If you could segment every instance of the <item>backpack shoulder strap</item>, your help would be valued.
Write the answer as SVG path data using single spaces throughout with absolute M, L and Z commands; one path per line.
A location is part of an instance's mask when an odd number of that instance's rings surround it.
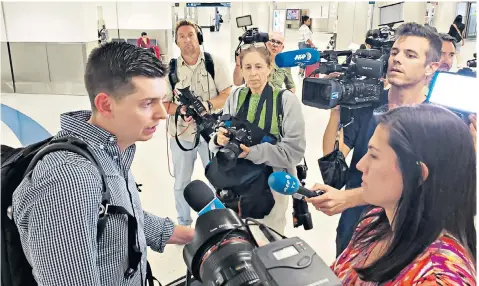
M 282 137 L 284 136 L 283 129 L 283 120 L 284 116 L 282 99 L 283 95 L 283 94 L 286 89 L 283 89 L 279 91 L 276 101 L 277 106 L 276 107 L 278 122 L 278 127 L 281 138 Z
M 210 53 L 204 52 L 205 60 L 205 64 L 207 71 L 211 76 L 213 79 L 213 80 L 215 79 L 215 75 L 214 62 L 212 57 Z
M 82 156 L 94 164 L 100 174 L 102 182 L 102 195 L 99 213 L 99 218 L 97 226 L 97 241 L 99 241 L 105 229 L 107 221 L 110 215 L 127 215 L 128 219 L 128 253 L 129 267 L 125 273 L 125 277 L 131 277 L 136 271 L 141 260 L 142 255 L 141 251 L 137 248 L 136 236 L 138 227 L 136 218 L 132 215 L 123 207 L 110 204 L 111 198 L 111 192 L 107 183 L 105 173 L 98 159 L 88 145 L 80 139 L 72 137 L 66 137 L 55 140 L 52 140 L 50 144 L 40 150 L 31 161 L 25 173 L 27 175 L 44 156 L 55 151 L 69 151 L 78 154 Z
M 175 87 L 179 80 L 178 81 L 177 70 L 177 60 L 176 58 L 172 58 L 169 63 L 169 71 L 168 78 L 170 82 L 172 91 L 176 88 Z

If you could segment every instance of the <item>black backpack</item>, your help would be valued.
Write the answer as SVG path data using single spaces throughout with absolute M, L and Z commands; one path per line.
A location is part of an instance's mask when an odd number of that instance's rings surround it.
M 170 60 L 169 65 L 169 73 L 168 77 L 171 85 L 172 90 L 174 90 L 176 85 L 177 84 L 179 80 L 177 74 L 177 60 L 178 59 L 174 58 Z M 205 64 L 207 72 L 210 74 L 214 81 L 215 76 L 214 63 L 211 54 L 204 52 L 205 60 Z
M 23 251 L 18 230 L 13 220 L 11 205 L 13 193 L 25 177 L 45 155 L 57 151 L 64 150 L 76 153 L 84 157 L 97 167 L 102 178 L 103 188 L 102 199 L 98 222 L 97 239 L 101 238 L 109 216 L 117 214 L 128 216 L 128 220 L 136 220 L 127 210 L 119 206 L 110 205 L 110 192 L 103 169 L 96 157 L 84 141 L 72 137 L 67 137 L 59 139 L 48 138 L 42 141 L 23 148 L 13 148 L 5 145 L 1 145 L 1 257 L 1 276 L 2 286 L 34 286 L 38 285 L 33 277 L 32 268 L 27 260 Z M 128 251 L 130 267 L 127 272 L 134 274 L 142 255 L 136 248 L 136 241 L 129 241 Z M 158 281 L 152 275 L 150 266 L 148 263 L 146 276 L 149 285 L 153 286 L 153 280 Z M 128 235 L 133 239 L 137 235 Z M 137 231 L 133 226 L 131 231 Z M 130 232 L 130 222 L 128 231 Z

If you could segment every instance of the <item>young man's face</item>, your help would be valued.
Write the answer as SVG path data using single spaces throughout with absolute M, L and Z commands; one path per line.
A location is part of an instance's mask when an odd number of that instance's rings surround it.
M 439 63 L 430 63 L 426 64 L 427 60 L 427 53 L 430 48 L 429 41 L 425 38 L 414 36 L 405 36 L 397 39 L 391 50 L 388 65 L 388 70 L 387 77 L 390 84 L 394 86 L 402 87 L 413 86 L 421 82 L 425 83 L 426 78 L 434 73 L 439 66 Z
M 443 41 L 442 44 L 442 50 L 439 70 L 442 71 L 449 71 L 452 67 L 454 57 L 456 53 L 456 51 L 455 47 L 453 43 L 449 41 Z
M 125 96 L 119 100 L 111 100 L 111 118 L 115 129 L 115 133 L 119 142 L 127 146 L 131 145 L 138 141 L 146 141 L 152 138 L 160 121 L 167 118 L 167 114 L 162 101 L 166 93 L 166 82 L 165 78 L 150 78 L 137 76 L 132 79 L 132 83 L 135 88 L 131 94 Z

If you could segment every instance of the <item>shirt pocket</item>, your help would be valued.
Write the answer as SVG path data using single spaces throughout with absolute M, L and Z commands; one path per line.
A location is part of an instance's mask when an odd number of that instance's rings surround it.
M 206 100 L 213 98 L 217 96 L 216 86 L 214 81 L 212 77 L 207 71 L 205 67 L 201 67 L 199 71 L 199 73 L 197 83 L 198 87 L 199 87 L 203 94 L 203 99 Z

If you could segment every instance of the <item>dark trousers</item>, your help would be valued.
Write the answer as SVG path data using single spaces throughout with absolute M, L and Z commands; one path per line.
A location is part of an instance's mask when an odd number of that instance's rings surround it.
M 369 206 L 359 206 L 357 207 L 349 208 L 342 213 L 338 225 L 337 229 L 336 246 L 336 258 L 345 250 L 349 243 L 355 231 L 360 219 L 362 214 Z

